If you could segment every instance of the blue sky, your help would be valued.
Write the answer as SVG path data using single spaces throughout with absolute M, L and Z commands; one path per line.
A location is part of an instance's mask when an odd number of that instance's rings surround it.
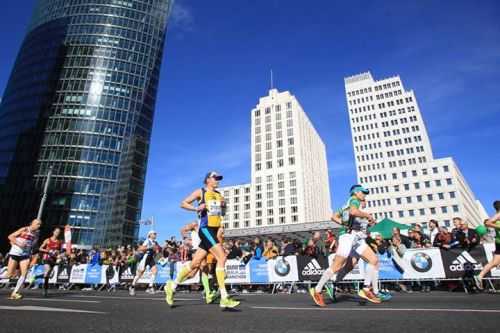
M 154 216 L 161 239 L 177 232 L 180 226 L 193 218 L 192 214 L 180 210 L 179 205 L 182 198 L 201 185 L 203 175 L 213 168 L 225 174 L 225 185 L 250 182 L 250 111 L 268 90 L 270 67 L 275 73 L 275 86 L 280 90 L 289 90 L 297 97 L 327 146 L 332 206 L 337 208 L 345 199 L 346 190 L 355 179 L 354 161 L 344 93 L 343 77 L 370 70 L 375 79 L 400 74 L 406 89 L 415 91 L 430 137 L 435 157 L 453 157 L 475 193 L 490 213 L 492 200 L 500 199 L 500 155 L 498 147 L 500 131 L 500 4 L 496 1 L 354 1 L 242 0 L 210 1 L 178 0 L 171 18 L 164 57 L 150 153 L 142 217 Z M 4 89 L 31 15 L 27 8 L 33 8 L 34 0 L 17 1 L 5 0 L 0 15 L 0 92 Z

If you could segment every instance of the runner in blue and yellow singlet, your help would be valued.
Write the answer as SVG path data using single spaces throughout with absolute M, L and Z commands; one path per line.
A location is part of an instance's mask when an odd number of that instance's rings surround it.
M 212 170 L 205 176 L 204 183 L 204 187 L 196 190 L 181 202 L 182 209 L 197 212 L 200 224 L 199 229 L 199 237 L 201 241 L 198 249 L 193 256 L 193 260 L 180 271 L 175 281 L 168 282 L 165 287 L 166 301 L 172 307 L 174 300 L 174 295 L 176 287 L 190 276 L 194 271 L 199 269 L 202 262 L 210 252 L 217 259 L 216 274 L 216 278 L 221 296 L 220 305 L 221 308 L 233 308 L 240 304 L 239 302 L 230 298 L 229 297 L 225 287 L 225 268 L 226 256 L 220 241 L 222 230 L 222 219 L 225 213 L 225 203 L 222 195 L 217 190 L 220 181 L 223 177 Z M 192 205 L 195 201 L 199 202 L 197 206 Z

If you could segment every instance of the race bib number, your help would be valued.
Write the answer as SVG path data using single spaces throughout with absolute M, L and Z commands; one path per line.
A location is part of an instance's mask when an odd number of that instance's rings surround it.
M 207 202 L 207 206 L 208 216 L 221 216 L 222 212 L 221 206 L 221 202 L 217 200 L 210 200 L 208 201 Z

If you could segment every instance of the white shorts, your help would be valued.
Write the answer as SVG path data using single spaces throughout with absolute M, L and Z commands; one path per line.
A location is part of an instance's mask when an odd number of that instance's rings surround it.
M 201 242 L 201 240 L 197 231 L 192 231 L 191 236 L 191 241 L 193 250 L 197 250 L 198 249 Z
M 367 248 L 368 246 L 363 238 L 351 233 L 347 233 L 339 236 L 339 243 L 338 248 L 336 252 L 336 255 L 346 258 L 350 256 L 356 255 L 356 254 L 360 256 Z

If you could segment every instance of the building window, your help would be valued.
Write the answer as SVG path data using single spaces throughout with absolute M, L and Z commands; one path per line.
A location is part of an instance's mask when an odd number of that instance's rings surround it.
M 417 202 L 422 202 L 422 195 L 417 195 Z
M 437 167 L 433 167 L 432 169 L 434 174 L 437 174 L 438 172 L 438 168 Z
M 298 216 L 297 215 L 293 215 L 292 218 L 292 222 L 297 222 L 298 220 Z
M 447 213 L 447 207 L 446 206 L 442 206 L 441 208 L 441 212 L 443 213 Z
M 425 186 L 426 188 L 430 188 L 430 181 L 425 181 Z
M 435 180 L 435 183 L 437 187 L 440 187 L 441 185 L 441 180 Z
M 414 183 L 415 190 L 416 189 L 420 189 L 420 184 L 418 183 Z
M 402 176 L 403 178 L 407 178 L 407 172 L 402 172 Z
M 451 178 L 448 178 L 446 179 L 447 185 L 452 185 L 452 179 Z
M 415 217 L 415 213 L 413 209 L 409 210 L 409 216 L 413 217 L 414 215 Z
M 399 217 L 402 218 L 404 217 L 404 211 L 398 211 Z
M 418 210 L 420 211 L 419 212 L 421 216 L 425 215 L 425 210 L 426 209 L 422 208 Z
M 410 188 L 409 184 L 404 184 L 404 188 L 407 192 Z
M 406 197 L 407 204 L 408 203 L 412 203 L 412 198 L 410 197 Z
M 441 200 L 445 199 L 444 198 L 444 193 L 438 193 L 438 198 Z
M 433 207 L 431 207 L 430 210 L 431 214 L 434 215 L 436 214 L 436 209 Z
M 295 163 L 295 158 L 293 157 L 289 157 L 289 165 L 294 165 Z
M 454 205 L 452 206 L 453 210 L 454 213 L 458 213 L 459 212 L 459 208 L 458 205 Z
M 443 167 L 444 172 L 449 172 L 449 167 L 446 165 L 444 166 Z
M 428 194 L 427 197 L 428 201 L 432 201 L 433 199 L 433 195 L 432 194 Z
M 449 193 L 450 198 L 452 198 L 452 199 L 456 197 L 456 195 L 454 191 L 450 192 Z

